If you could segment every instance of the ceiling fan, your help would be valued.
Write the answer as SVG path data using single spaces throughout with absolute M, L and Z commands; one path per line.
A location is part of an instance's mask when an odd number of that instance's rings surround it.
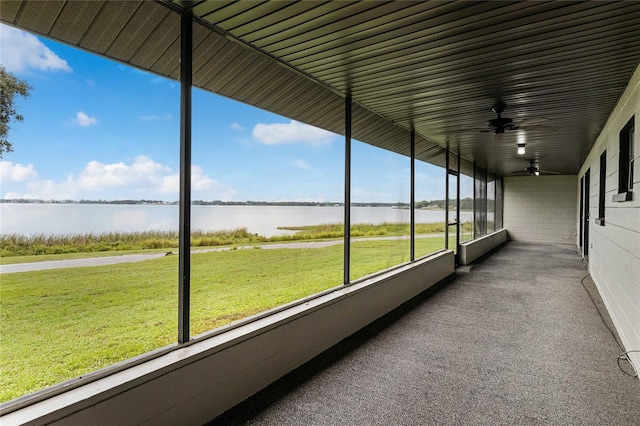
M 503 135 L 505 131 L 526 130 L 546 129 L 553 131 L 558 129 L 553 126 L 539 126 L 538 124 L 549 120 L 545 118 L 534 118 L 517 121 L 507 117 L 501 117 L 506 107 L 506 103 L 500 102 L 493 105 L 492 110 L 498 115 L 497 118 L 491 119 L 486 121 L 486 129 L 480 130 L 482 132 L 490 132 L 494 135 Z
M 530 165 L 523 170 L 513 171 L 512 174 L 527 175 L 533 176 L 546 175 L 557 175 L 562 174 L 559 172 L 543 170 L 540 170 L 538 165 L 536 164 L 536 160 L 529 160 Z

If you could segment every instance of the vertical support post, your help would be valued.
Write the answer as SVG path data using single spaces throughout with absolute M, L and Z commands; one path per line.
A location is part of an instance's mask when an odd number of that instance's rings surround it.
M 191 97 L 192 85 L 192 39 L 193 23 L 192 16 L 186 13 L 181 15 L 181 46 L 180 129 L 180 190 L 179 213 L 179 259 L 178 330 L 178 343 L 188 342 L 190 338 L 189 322 L 190 314 L 190 230 L 191 200 L 191 141 L 192 101 Z
M 350 226 L 351 222 L 350 217 L 351 189 L 351 143 L 352 121 L 352 98 L 350 94 L 345 97 L 345 170 L 344 193 L 344 274 L 343 283 L 347 285 L 350 281 Z
M 494 225 L 493 226 L 493 231 L 497 231 L 497 208 L 498 210 L 497 203 L 498 199 L 497 195 L 498 187 L 498 182 L 497 184 L 498 179 L 497 175 L 494 171 L 494 192 L 493 196 L 494 202 L 494 208 L 493 217 L 494 215 L 493 221 Z
M 483 207 L 484 212 L 483 213 L 484 218 L 483 235 L 486 235 L 488 232 L 488 169 L 484 168 L 483 190 L 482 193 L 484 194 Z
M 477 202 L 476 200 L 476 196 L 478 189 L 478 185 L 476 177 L 476 166 L 474 161 L 473 166 L 473 219 L 473 238 L 475 239 L 477 236 L 477 229 L 476 218 L 477 220 L 476 211 Z
M 580 187 L 579 218 L 579 227 L 578 244 L 581 250 L 583 243 L 584 209 L 584 204 L 583 200 L 584 194 L 584 177 L 580 177 Z
M 449 199 L 450 195 L 449 178 L 450 159 L 449 158 L 450 153 L 447 148 L 445 151 L 445 204 L 445 223 L 444 227 L 445 233 L 445 249 L 449 249 Z
M 411 205 L 410 210 L 410 260 L 413 261 L 415 260 L 415 195 L 415 143 L 416 145 L 415 129 L 412 129 L 410 134 L 411 152 L 411 172 L 410 205 Z
M 504 229 L 504 178 L 502 177 L 500 178 L 501 184 L 500 188 L 501 210 L 501 225 L 500 229 Z
M 460 194 L 461 172 L 460 174 L 461 160 L 461 156 L 458 151 L 457 162 L 457 168 L 456 191 L 457 196 L 456 213 L 456 250 L 457 256 L 459 256 L 460 250 L 460 228 L 461 224 L 460 219 L 461 198 Z

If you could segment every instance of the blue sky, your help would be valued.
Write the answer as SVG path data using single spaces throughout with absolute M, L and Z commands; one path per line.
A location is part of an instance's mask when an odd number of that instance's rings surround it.
M 2 179 L 0 197 L 9 198 L 118 200 L 123 199 L 155 199 L 169 201 L 178 200 L 179 150 L 179 83 L 112 61 L 0 24 L 1 65 L 33 87 L 30 97 L 16 99 L 19 112 L 25 117 L 24 122 L 11 124 L 9 140 L 14 143 L 14 152 L 4 154 L 1 165 Z M 192 198 L 205 200 L 324 201 L 342 201 L 344 181 L 344 137 L 216 95 L 194 88 L 193 110 Z M 360 202 L 409 202 L 409 162 L 407 158 L 359 142 L 353 142 L 352 200 Z M 444 195 L 444 173 L 442 169 L 421 163 L 417 168 L 417 199 L 441 199 Z

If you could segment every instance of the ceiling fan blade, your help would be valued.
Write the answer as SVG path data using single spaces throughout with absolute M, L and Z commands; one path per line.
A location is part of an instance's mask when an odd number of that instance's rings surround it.
M 543 123 L 550 120 L 548 119 L 543 117 L 540 117 L 536 118 L 530 118 L 517 121 L 513 123 L 518 126 L 523 127 L 529 126 L 542 123 Z
M 442 134 L 452 135 L 457 134 L 463 134 L 481 132 L 489 132 L 489 130 L 480 128 L 460 128 L 456 129 L 446 130 L 442 131 Z
M 559 172 L 543 170 L 538 170 L 539 173 L 544 174 L 560 175 L 561 173 Z
M 519 130 L 532 131 L 547 131 L 556 132 L 560 129 L 558 126 L 536 125 L 528 125 L 526 126 L 521 126 L 520 125 Z

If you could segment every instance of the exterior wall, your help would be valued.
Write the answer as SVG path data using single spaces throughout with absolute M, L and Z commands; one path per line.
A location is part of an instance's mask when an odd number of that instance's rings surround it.
M 574 244 L 576 232 L 575 220 L 576 216 L 577 195 L 575 189 L 578 183 L 577 176 L 570 175 L 550 176 L 528 176 L 504 177 L 504 228 L 508 230 L 510 239 L 516 241 L 539 243 Z
M 640 123 L 640 69 L 638 67 L 582 167 L 578 176 L 582 176 L 590 168 L 589 233 L 589 271 L 605 303 L 626 350 L 640 350 L 640 145 L 638 135 L 638 123 Z M 619 133 L 630 119 L 635 114 L 636 132 L 634 144 L 634 158 L 635 156 L 633 200 L 624 202 L 614 202 L 612 198 L 617 193 L 619 160 Z M 606 150 L 606 168 L 605 222 L 602 227 L 593 219 L 598 218 L 600 155 Z M 630 354 L 636 370 L 640 370 L 640 353 Z
M 454 272 L 454 256 L 452 251 L 444 251 L 401 267 L 289 308 L 228 331 L 180 348 L 154 359 L 44 400 L 0 417 L 0 424 L 5 426 L 21 424 L 92 425 L 114 425 L 129 424 L 152 425 L 199 425 L 204 424 L 337 343 L 430 287 Z

